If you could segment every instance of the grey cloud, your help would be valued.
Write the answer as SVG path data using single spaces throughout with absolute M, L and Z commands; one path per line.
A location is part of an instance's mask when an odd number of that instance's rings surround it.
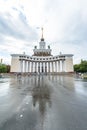
M 12 17 L 14 16 L 12 16 L 8 13 L 4 14 L 5 15 L 0 14 L 0 34 L 6 36 L 11 36 L 17 39 L 21 39 L 27 41 L 31 41 L 35 39 L 37 39 L 37 35 L 35 31 L 33 31 L 33 30 L 27 23 L 26 16 L 25 18 L 24 14 L 21 13 L 23 12 L 17 12 L 19 13 L 18 18 L 18 20 L 16 20 Z

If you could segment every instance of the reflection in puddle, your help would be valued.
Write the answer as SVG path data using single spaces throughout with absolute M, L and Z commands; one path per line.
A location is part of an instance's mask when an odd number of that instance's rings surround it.
M 37 107 L 38 106 L 40 114 L 41 120 L 41 124 L 43 127 L 44 118 L 45 120 L 46 111 L 48 107 L 51 107 L 51 90 L 49 89 L 51 89 L 49 85 L 48 85 L 46 81 L 46 77 L 42 76 L 37 76 L 39 77 L 35 77 L 35 86 L 32 91 L 33 105 L 33 107 Z

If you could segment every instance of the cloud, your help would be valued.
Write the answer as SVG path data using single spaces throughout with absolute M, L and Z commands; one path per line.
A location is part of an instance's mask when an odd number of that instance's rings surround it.
M 65 34 L 65 41 L 67 39 L 69 41 L 73 42 L 73 44 L 77 44 L 76 43 L 80 44 L 85 41 L 87 41 L 87 36 L 86 38 L 87 32 L 87 23 L 84 22 L 82 18 L 80 13 L 75 14 L 77 13 L 73 14 L 73 15 L 70 19 L 65 29 L 66 30 L 67 30 Z
M 3 54 L 4 49 L 6 49 L 6 53 L 7 55 L 13 52 L 13 53 L 26 51 L 26 53 L 32 55 L 32 51 L 34 44 L 38 45 L 38 42 L 41 36 L 41 34 L 40 29 L 36 29 L 36 27 L 44 27 L 44 36 L 46 40 L 48 46 L 50 43 L 52 50 L 53 48 L 53 54 L 56 55 L 61 51 L 64 53 L 73 53 L 75 56 L 74 61 L 77 62 L 79 56 L 79 60 L 82 58 L 86 58 L 87 53 L 85 48 L 87 47 L 86 42 L 87 44 L 87 1 L 85 0 L 71 0 L 73 1 L 65 0 L 53 0 L 55 1 L 49 0 L 36 0 L 38 1 L 32 0 L 25 0 L 27 1 L 21 0 L 3 0 L 1 1 L 0 2 L 0 47 L 2 50 L 0 53 L 1 56 L 5 54 Z
M 2 14 L 0 14 L 0 34 L 2 35 L 11 36 L 17 39 L 21 39 L 27 41 L 29 41 L 27 40 L 31 41 L 37 38 L 37 36 L 33 29 L 32 30 L 32 26 L 31 28 L 27 23 L 26 18 L 21 12 L 18 12 L 18 14 L 17 19 L 14 19 L 14 17 L 8 13 Z
M 6 64 L 7 62 L 8 64 L 10 60 L 8 60 L 8 63 L 7 60 L 9 58 L 10 58 L 10 54 L 15 53 L 22 53 L 26 50 L 23 49 L 27 48 L 31 50 L 31 42 L 33 47 L 33 42 L 34 42 L 36 38 L 37 40 L 37 34 L 33 28 L 29 25 L 26 19 L 26 17 L 21 11 L 17 9 L 12 7 L 11 12 L 11 13 L 7 11 L 8 12 L 2 13 L 4 12 L 0 12 L 0 58 L 2 58 L 6 60 Z M 13 14 L 13 15 L 11 14 L 12 12 Z M 28 49 L 27 53 L 29 51 Z M 6 58 L 7 56 L 8 58 Z

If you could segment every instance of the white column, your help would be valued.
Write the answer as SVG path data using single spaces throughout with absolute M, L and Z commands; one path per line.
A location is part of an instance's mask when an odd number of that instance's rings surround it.
M 58 61 L 56 61 L 56 69 L 58 73 Z
M 26 61 L 25 59 L 24 71 L 25 73 L 26 71 Z
M 64 73 L 65 71 L 65 59 L 64 61 Z
M 53 64 L 54 71 L 55 73 L 55 60 Z
M 32 72 L 34 72 L 34 62 L 32 60 Z
M 52 72 L 54 72 L 53 63 L 52 61 Z
M 45 69 L 44 68 L 44 61 L 43 64 L 43 73 Z
M 30 72 L 30 61 L 28 61 L 28 72 Z
M 21 73 L 23 72 L 23 60 L 20 61 Z
M 55 72 L 55 60 L 53 63 L 53 72 Z
M 38 62 L 36 62 L 36 72 L 38 72 Z
M 42 61 L 42 72 L 44 72 L 43 63 Z
M 62 60 L 60 60 L 60 70 L 62 73 Z
M 41 61 L 40 63 L 40 73 L 41 71 Z
M 26 72 L 28 72 L 28 62 L 26 60 Z
M 50 64 L 51 67 L 50 72 L 52 72 L 52 60 Z
M 26 72 L 28 72 L 28 61 L 26 61 Z
M 48 71 L 48 62 L 46 63 L 47 65 L 46 64 L 47 67 L 47 73 Z
M 55 72 L 57 72 L 57 61 L 55 61 Z
M 47 71 L 48 73 L 50 68 L 49 65 L 49 61 L 48 63 Z
M 30 69 L 29 69 L 31 73 L 31 60 L 30 62 Z
M 59 61 L 57 61 L 57 72 L 59 72 Z
M 40 68 L 41 71 L 40 72 L 42 73 L 42 61 L 41 64 L 40 63 L 41 66 L 41 70 Z
M 50 74 L 50 62 L 48 62 L 48 71 Z
M 23 73 L 24 71 L 24 59 L 23 61 Z
M 37 72 L 37 62 L 35 62 L 35 72 Z
M 34 72 L 36 72 L 36 62 L 34 62 Z
M 31 72 L 33 72 L 33 62 L 31 62 Z
M 40 64 L 39 66 L 40 63 L 38 61 L 38 72 L 40 72 Z
M 41 74 L 42 72 L 42 61 L 41 63 Z
M 26 72 L 28 72 L 28 61 L 26 61 Z
M 60 59 L 58 62 L 58 72 L 60 72 Z
M 47 62 L 45 62 L 45 72 L 47 72 Z
M 62 72 L 64 72 L 64 60 L 62 60 Z
M 45 61 L 44 63 L 44 73 L 45 71 Z
M 35 72 L 35 62 L 33 62 L 33 72 Z
M 36 62 L 36 67 L 37 65 L 36 70 L 38 73 L 38 62 Z
M 52 62 L 50 62 L 50 73 L 52 69 Z
M 41 71 L 41 61 L 40 63 L 40 73 Z

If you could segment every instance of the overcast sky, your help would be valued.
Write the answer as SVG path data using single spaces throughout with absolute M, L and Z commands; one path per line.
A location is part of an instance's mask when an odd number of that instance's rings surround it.
M 50 45 L 52 49 L 52 53 L 53 55 L 57 55 L 61 52 L 64 54 L 74 54 L 74 64 L 79 63 L 81 59 L 87 60 L 87 0 L 0 0 L 0 59 L 2 58 L 4 63 L 10 64 L 11 60 L 11 58 L 10 54 L 21 53 L 25 52 L 26 54 L 31 55 L 33 54 L 33 49 L 35 45 L 39 46 L 39 42 L 41 37 L 41 29 L 39 28 L 43 27 L 44 29 L 44 37 L 46 42 L 46 46 Z

